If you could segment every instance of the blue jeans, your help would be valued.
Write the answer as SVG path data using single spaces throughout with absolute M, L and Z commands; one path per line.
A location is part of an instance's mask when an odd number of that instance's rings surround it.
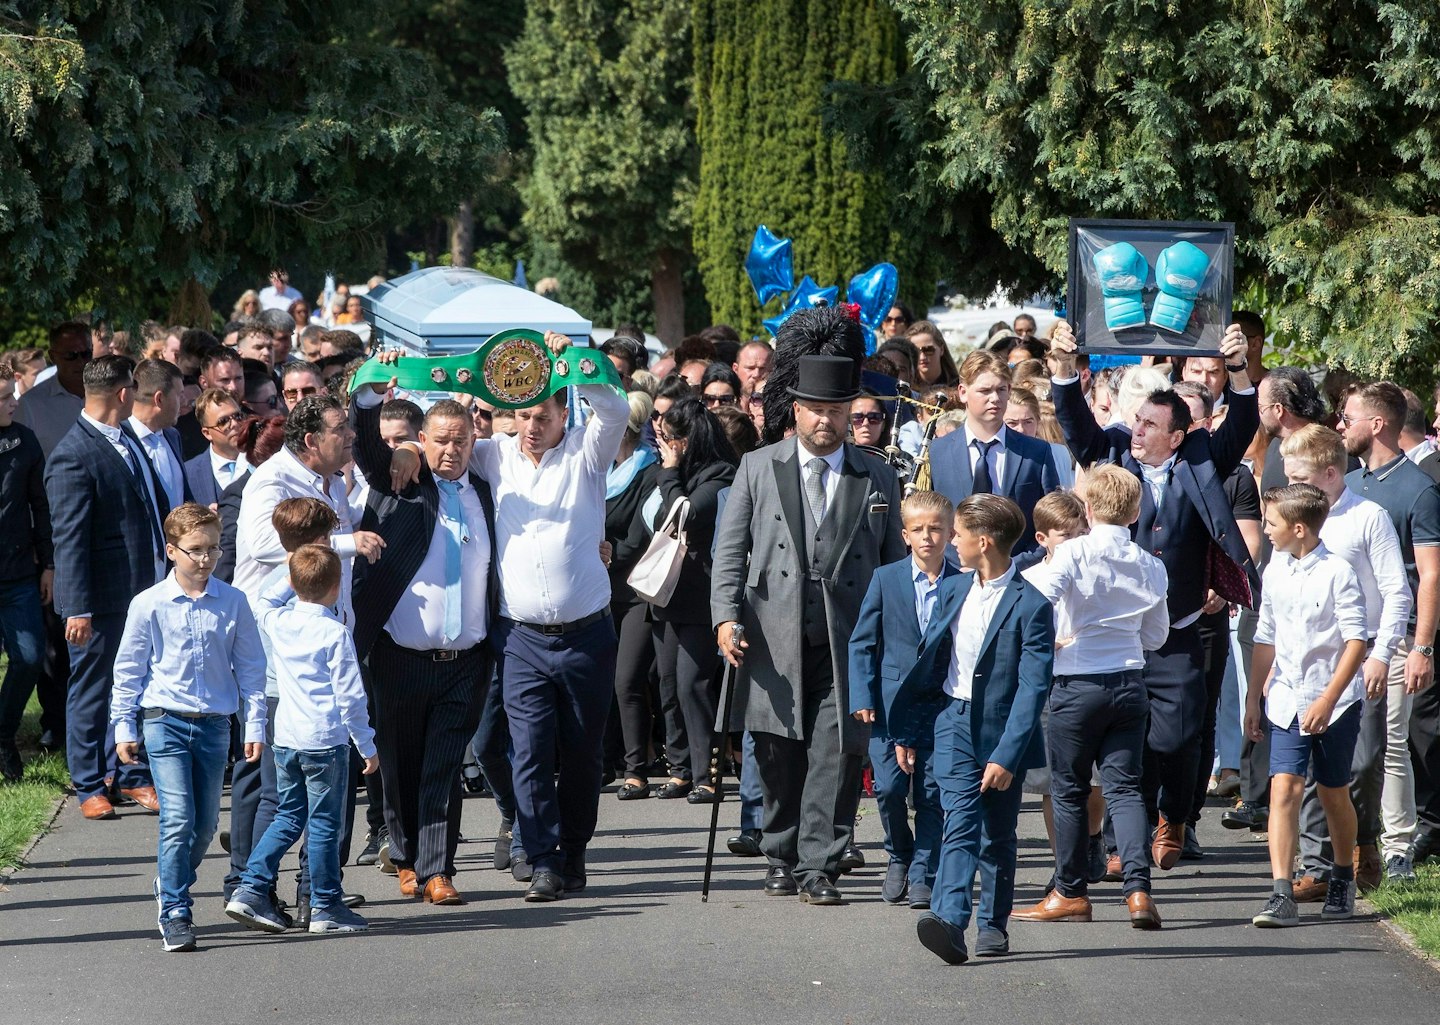
M 763 826 L 763 793 L 760 786 L 759 773 L 755 760 L 755 747 L 753 735 L 747 730 L 743 735 L 742 746 L 742 763 L 738 794 L 741 805 L 740 826 L 741 830 L 761 830 Z
M 281 859 L 308 828 L 307 851 L 311 880 L 310 907 L 325 910 L 341 902 L 339 851 L 346 792 L 349 785 L 349 745 L 311 751 L 274 747 L 278 800 L 274 820 L 255 844 L 241 881 L 241 889 L 257 895 L 267 895 L 275 886 Z
M 159 802 L 157 869 L 161 893 L 161 920 L 173 917 L 191 918 L 190 888 L 196 880 L 196 872 L 217 828 L 224 773 L 230 742 L 229 716 L 210 716 L 194 719 L 167 714 L 142 720 L 143 737 Z
M 23 581 L 0 584 L 0 637 L 9 660 L 9 667 L 0 691 L 0 742 L 13 741 L 20 725 L 24 710 L 41 671 L 44 654 L 44 631 L 38 587 L 32 578 Z

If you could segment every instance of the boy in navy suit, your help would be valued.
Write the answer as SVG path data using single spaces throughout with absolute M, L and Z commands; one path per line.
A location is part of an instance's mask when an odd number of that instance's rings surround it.
M 966 572 L 944 580 L 913 671 L 904 678 L 889 709 L 889 727 L 896 735 L 896 760 L 902 771 L 914 771 L 919 747 L 933 737 L 933 764 L 945 813 L 940 860 L 930 910 L 922 912 L 916 928 L 921 944 L 953 966 L 969 959 L 963 936 L 973 910 L 971 893 L 977 869 L 982 877 L 976 955 L 997 956 L 1009 953 L 1007 928 L 1013 897 L 1021 785 L 1027 769 L 1045 763 L 1039 717 L 1051 684 L 1054 638 L 1053 613 L 1049 603 L 1016 573 L 1009 554 L 1027 525 L 1024 514 L 1014 502 L 998 496 L 975 494 L 963 501 L 956 511 L 954 547 Z M 921 712 L 936 706 L 943 703 L 930 731 L 915 728 Z
M 934 491 L 920 491 L 905 498 L 901 506 L 902 536 L 911 549 L 910 557 L 883 566 L 873 575 L 851 637 L 849 652 L 852 716 L 872 726 L 869 754 L 875 777 L 876 800 L 890 861 L 881 894 L 888 903 L 899 905 L 908 897 L 911 908 L 929 909 L 938 861 L 943 816 L 939 787 L 933 771 L 933 746 L 927 733 L 944 700 L 941 696 L 914 706 L 915 713 L 929 712 L 923 723 L 900 734 L 918 736 L 914 770 L 907 775 L 898 765 L 887 713 L 906 674 L 911 672 L 939 597 L 941 581 L 961 572 L 945 559 L 945 550 L 953 536 L 954 505 L 944 496 Z M 913 792 L 916 825 L 911 832 L 906 798 Z

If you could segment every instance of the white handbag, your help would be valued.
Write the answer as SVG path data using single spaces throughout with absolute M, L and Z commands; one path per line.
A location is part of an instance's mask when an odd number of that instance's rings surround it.
M 665 607 L 673 595 L 688 548 L 685 527 L 691 505 L 687 498 L 680 498 L 673 505 L 645 551 L 629 574 L 627 581 L 640 598 L 656 606 Z

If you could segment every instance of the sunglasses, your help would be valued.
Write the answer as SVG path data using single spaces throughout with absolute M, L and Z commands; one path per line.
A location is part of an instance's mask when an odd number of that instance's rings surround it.
M 489 422 L 493 422 L 494 414 L 492 411 L 479 408 L 472 408 L 472 415 L 477 418 Z
M 320 394 L 320 389 L 314 386 L 304 386 L 306 387 L 284 389 L 283 394 L 288 401 L 294 401 L 304 397 L 314 396 Z
M 892 316 L 888 316 L 883 319 L 883 323 L 904 323 L 906 319 L 902 316 L 894 315 Z
M 749 404 L 757 406 L 763 405 L 764 395 L 762 391 L 757 391 L 751 393 L 748 397 Z
M 862 426 L 868 423 L 874 425 L 878 425 L 883 423 L 885 419 L 885 413 L 878 411 L 873 411 L 869 412 L 858 412 L 850 414 L 850 421 L 853 426 Z
M 737 400 L 733 394 L 718 395 L 704 394 L 701 397 L 703 403 L 706 407 L 710 407 L 718 405 L 731 405 L 736 404 Z
M 207 426 L 206 429 L 218 429 L 223 430 L 241 421 L 245 418 L 245 414 L 241 411 L 237 411 L 219 418 L 214 423 Z

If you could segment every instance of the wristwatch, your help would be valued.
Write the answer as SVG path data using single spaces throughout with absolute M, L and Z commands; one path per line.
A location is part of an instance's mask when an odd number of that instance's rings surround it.
M 1246 370 L 1248 367 L 1248 358 L 1244 359 L 1238 364 L 1233 365 L 1229 363 L 1225 363 L 1225 369 L 1228 371 L 1237 373 Z
M 1425 657 L 1429 658 L 1433 657 L 1435 649 L 1434 644 L 1422 645 L 1413 645 L 1413 650 Z

